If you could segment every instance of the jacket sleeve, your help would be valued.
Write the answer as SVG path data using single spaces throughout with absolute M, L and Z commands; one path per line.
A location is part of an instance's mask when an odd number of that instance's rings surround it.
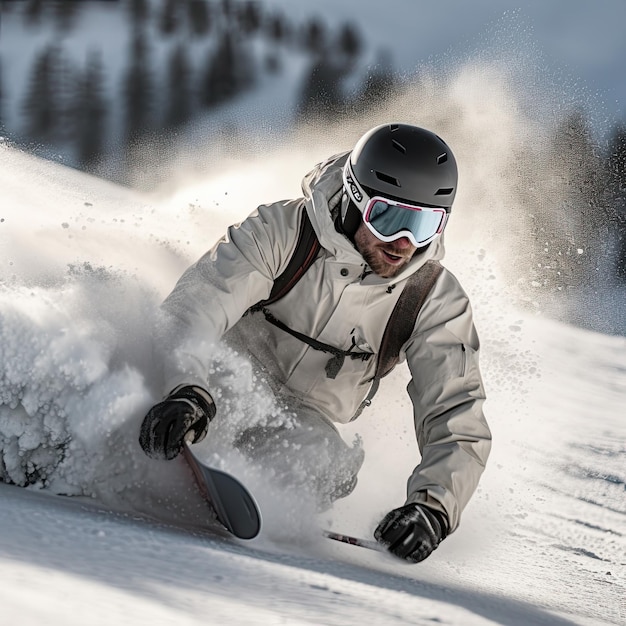
M 164 365 L 165 393 L 181 384 L 195 384 L 203 387 L 207 385 L 212 347 L 241 317 L 249 307 L 269 295 L 275 277 L 284 269 L 295 247 L 300 213 L 298 200 L 260 206 L 243 223 L 232 226 L 214 247 L 184 272 L 172 292 L 164 301 L 157 330 L 157 344 L 163 353 L 160 357 Z
M 453 275 L 444 270 L 418 317 L 414 332 L 406 347 L 407 360 L 412 377 L 407 389 L 413 404 L 416 433 L 421 460 L 407 482 L 407 502 L 422 502 L 447 514 L 451 532 L 457 528 L 462 511 L 475 491 L 490 452 L 491 434 L 483 412 L 485 393 L 479 369 L 478 353 L 479 343 L 468 298 Z

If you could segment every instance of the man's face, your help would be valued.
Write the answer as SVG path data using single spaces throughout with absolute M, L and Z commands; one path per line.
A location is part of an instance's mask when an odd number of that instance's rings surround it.
M 384 278 L 391 278 L 397 275 L 411 259 L 416 250 L 408 238 L 404 237 L 391 242 L 384 242 L 376 237 L 362 221 L 354 236 L 356 247 L 374 273 Z

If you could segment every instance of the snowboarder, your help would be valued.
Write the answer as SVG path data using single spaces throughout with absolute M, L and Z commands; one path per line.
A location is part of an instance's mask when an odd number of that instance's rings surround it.
M 390 335 L 401 347 L 399 358 L 407 363 L 412 377 L 407 389 L 414 408 L 414 419 L 421 459 L 408 480 L 406 502 L 386 515 L 375 530 L 375 538 L 393 554 L 412 563 L 424 560 L 459 523 L 461 513 L 475 490 L 489 454 L 491 437 L 482 409 L 485 396 L 478 363 L 478 342 L 469 301 L 455 277 L 436 262 L 444 256 L 443 234 L 457 189 L 457 165 L 451 150 L 439 136 L 425 129 L 405 124 L 385 124 L 368 131 L 350 152 L 335 155 L 317 166 L 302 179 L 303 198 L 260 206 L 241 224 L 233 225 L 218 243 L 185 272 L 162 306 L 165 322 L 159 334 L 164 355 L 167 396 L 148 412 L 141 427 L 140 444 L 150 457 L 172 459 L 181 453 L 185 437 L 196 442 L 205 437 L 217 410 L 211 394 L 210 354 L 205 353 L 207 342 L 221 340 L 243 352 L 280 401 L 292 410 L 293 419 L 279 424 L 266 420 L 244 431 L 235 443 L 242 452 L 269 465 L 276 478 L 307 489 L 313 484 L 320 509 L 353 491 L 363 459 L 361 445 L 345 443 L 333 423 L 348 423 L 367 405 L 378 382 L 377 357 Z M 441 267 L 427 288 L 417 320 L 401 339 L 403 314 L 384 330 L 409 281 L 429 263 Z M 308 220 L 319 246 L 304 249 L 310 259 L 299 262 L 303 268 L 277 298 L 268 298 L 276 281 L 305 244 L 302 224 Z

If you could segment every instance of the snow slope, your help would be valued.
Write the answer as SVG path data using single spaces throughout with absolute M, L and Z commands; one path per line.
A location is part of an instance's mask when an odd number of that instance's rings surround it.
M 421 102 L 414 94 L 358 124 L 320 129 L 314 139 L 303 131 L 274 149 L 219 155 L 206 151 L 207 175 L 191 180 L 183 173 L 157 192 L 142 195 L 0 145 L 0 472 L 22 488 L 0 483 L 0 560 L 2 623 L 37 624 L 426 624 L 597 625 L 626 623 L 626 420 L 626 339 L 584 331 L 516 308 L 513 290 L 503 270 L 508 250 L 525 242 L 519 206 L 504 215 L 491 211 L 508 193 L 509 148 L 532 127 L 495 68 L 462 71 L 431 108 L 427 84 Z M 372 409 L 342 432 L 349 441 L 358 432 L 364 439 L 366 461 L 355 493 L 315 519 L 303 503 L 275 500 L 252 476 L 251 483 L 264 508 L 264 534 L 250 543 L 237 542 L 203 529 L 206 512 L 183 463 L 150 461 L 136 444 L 139 420 L 158 395 L 158 374 L 150 353 L 150 325 L 157 306 L 184 268 L 212 244 L 227 224 L 242 218 L 258 203 L 297 194 L 300 177 L 316 161 L 351 144 L 357 134 L 386 116 L 416 120 L 407 102 L 420 105 L 420 121 L 449 137 L 466 174 L 447 236 L 448 263 L 472 296 L 483 347 L 482 365 L 489 396 L 487 411 L 494 434 L 494 450 L 481 485 L 459 528 L 426 562 L 411 567 L 378 553 L 320 539 L 320 527 L 369 537 L 383 513 L 403 502 L 405 481 L 417 458 L 403 371 L 385 383 Z M 229 415 L 239 416 L 267 409 L 269 400 L 258 391 L 237 356 L 220 355 Z

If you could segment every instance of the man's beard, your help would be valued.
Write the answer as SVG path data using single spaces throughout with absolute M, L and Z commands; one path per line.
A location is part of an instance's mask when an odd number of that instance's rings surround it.
M 378 275 L 385 278 L 392 278 L 398 275 L 402 269 L 404 269 L 408 261 L 398 266 L 395 266 L 387 263 L 379 256 L 375 253 L 375 249 L 368 249 L 361 252 L 362 255 L 365 261 L 371 270 Z

